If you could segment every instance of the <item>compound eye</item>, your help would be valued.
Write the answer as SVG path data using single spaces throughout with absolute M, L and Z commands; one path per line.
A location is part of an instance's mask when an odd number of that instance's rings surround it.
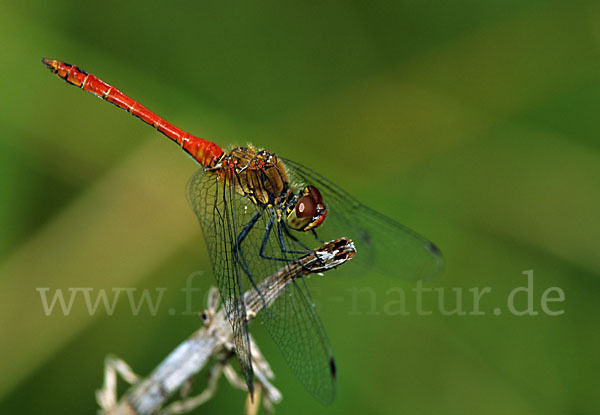
M 322 196 L 319 190 L 315 187 L 311 185 L 310 184 L 307 188 L 309 193 L 312 197 L 314 199 L 315 203 L 322 203 Z
M 310 196 L 302 196 L 298 201 L 295 208 L 295 213 L 298 218 L 305 218 L 309 217 L 312 218 L 316 212 L 317 204 L 314 199 Z

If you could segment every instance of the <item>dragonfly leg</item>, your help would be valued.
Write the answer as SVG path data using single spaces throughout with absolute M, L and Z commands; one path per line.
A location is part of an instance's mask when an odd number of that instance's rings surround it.
M 259 253 L 260 257 L 265 259 L 284 262 L 291 263 L 299 263 L 305 270 L 310 271 L 310 269 L 301 263 L 299 262 L 297 258 L 292 259 L 282 258 L 273 257 L 266 255 L 265 251 L 267 243 L 269 239 L 270 234 L 272 231 L 275 218 L 272 216 L 267 223 L 265 235 L 262 242 L 260 251 Z M 305 253 L 310 252 L 315 253 L 311 250 L 301 251 L 290 251 L 285 248 L 285 243 L 282 243 L 284 237 L 280 234 L 279 238 L 279 242 L 280 248 L 282 253 Z M 281 228 L 277 231 L 281 234 Z M 296 240 L 300 245 L 301 241 Z M 316 257 L 320 262 L 320 258 Z
M 313 253 L 318 261 L 322 264 L 324 264 L 320 257 L 294 236 L 285 225 L 280 222 L 278 225 L 278 229 L 279 243 L 282 251 L 286 253 L 304 254 L 309 253 Z M 294 242 L 304 248 L 304 250 L 288 250 L 286 246 L 284 237 L 283 232 L 287 236 Z
M 270 234 L 271 234 L 274 222 L 274 216 L 271 216 L 266 226 L 266 230 L 265 235 L 263 239 L 259 253 L 260 257 L 266 259 L 277 261 L 288 262 L 292 262 L 294 261 L 286 258 L 269 257 L 271 256 L 266 255 L 265 251 L 267 243 L 269 239 Z M 284 252 L 286 251 L 281 251 Z
M 324 241 L 319 238 L 315 230 L 313 229 L 311 229 L 311 232 L 316 240 L 320 243 L 324 243 Z
M 258 210 L 244 227 L 236 239 L 236 242 L 232 250 L 234 254 L 237 261 L 238 262 L 248 278 L 252 286 L 260 296 L 266 308 L 266 301 L 258 287 L 251 273 L 246 260 L 242 252 L 241 248 L 241 244 L 246 237 L 250 231 L 255 225 L 261 216 L 263 212 Z
M 290 232 L 288 228 L 285 224 L 280 222 L 278 225 L 278 231 L 281 248 L 283 252 L 292 253 L 303 253 L 303 254 L 313 251 L 299 240 Z M 293 241 L 302 247 L 304 249 L 301 251 L 293 251 L 287 250 L 283 236 L 283 232 L 287 236 Z

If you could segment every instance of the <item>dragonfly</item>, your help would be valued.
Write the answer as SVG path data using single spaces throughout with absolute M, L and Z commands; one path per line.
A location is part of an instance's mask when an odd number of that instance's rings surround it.
M 251 396 L 254 382 L 248 327 L 249 318 L 243 294 L 248 288 L 257 290 L 260 283 L 286 264 L 298 263 L 299 259 L 326 241 L 345 236 L 354 241 L 357 253 L 353 261 L 366 270 L 371 269 L 406 280 L 431 279 L 440 273 L 444 261 L 440 250 L 426 238 L 386 216 L 368 207 L 330 181 L 311 169 L 267 150 L 250 146 L 233 148 L 227 152 L 215 143 L 183 131 L 111 85 L 78 67 L 59 60 L 43 59 L 43 63 L 53 72 L 70 84 L 80 88 L 127 111 L 175 142 L 202 167 L 187 183 L 187 196 L 202 229 L 216 281 L 233 333 L 235 350 Z M 260 313 L 260 320 L 276 343 L 291 370 L 309 392 L 321 403 L 328 404 L 335 399 L 337 371 L 330 342 L 304 279 L 297 279 L 285 287 L 285 292 Z

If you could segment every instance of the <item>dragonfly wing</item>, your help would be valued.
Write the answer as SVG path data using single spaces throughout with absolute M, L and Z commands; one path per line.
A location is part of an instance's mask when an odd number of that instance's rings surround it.
M 353 240 L 358 253 L 351 263 L 360 263 L 367 268 L 373 267 L 382 273 L 409 280 L 432 279 L 440 273 L 444 261 L 440 250 L 429 240 L 408 228 L 366 206 L 331 182 L 312 170 L 290 160 L 285 160 L 291 182 L 299 186 L 312 185 L 318 188 L 321 193 L 328 213 L 324 223 L 316 230 L 321 240 L 329 240 L 333 234 L 337 237 L 346 236 Z
M 261 321 L 277 345 L 290 369 L 310 393 L 323 404 L 331 403 L 335 397 L 336 383 L 336 376 L 333 352 L 326 333 L 308 289 L 306 278 L 293 280 L 271 305 L 259 314 Z M 285 233 L 281 222 L 275 222 L 274 214 L 266 210 L 242 244 L 248 266 L 254 278 L 262 279 L 272 274 L 286 264 L 294 261 L 306 254 L 305 248 L 290 234 Z M 270 221 L 274 222 L 271 231 L 267 231 Z M 263 252 L 261 257 L 261 246 Z
M 236 346 L 246 378 L 252 375 L 247 333 L 247 321 L 241 318 L 245 314 L 245 306 L 241 300 L 244 291 L 254 287 L 286 265 L 306 254 L 305 248 L 289 234 L 284 233 L 283 228 L 276 218 L 275 212 L 268 209 L 260 209 L 247 198 L 240 195 L 230 186 L 218 180 L 216 175 L 199 171 L 190 181 L 188 187 L 188 197 L 199 220 L 205 237 L 218 286 L 224 301 L 233 301 L 228 310 L 228 316 L 234 329 Z M 335 395 L 335 366 L 332 350 L 325 331 L 309 293 L 304 278 L 290 283 L 269 308 L 259 313 L 260 319 L 278 346 L 285 360 L 299 380 L 316 399 L 323 403 L 330 403 Z M 240 235 L 244 235 L 238 247 L 233 244 Z M 246 225 L 253 222 L 253 226 Z
M 295 375 L 311 394 L 321 403 L 328 404 L 332 402 L 335 396 L 336 386 L 336 368 L 332 350 L 326 333 L 307 288 L 305 279 L 299 279 L 293 281 L 267 311 L 261 312 L 261 321 L 277 344 L 284 358 Z
M 187 187 L 187 193 L 188 199 L 197 216 L 203 231 L 214 273 L 228 319 L 232 326 L 235 350 L 250 392 L 252 393 L 254 372 L 252 368 L 248 324 L 243 296 L 243 276 L 239 265 L 234 257 L 233 250 L 235 238 L 238 233 L 238 225 L 231 220 L 235 217 L 235 196 L 230 186 L 218 181 L 216 175 L 199 170 L 190 180 Z
M 259 314 L 261 321 L 277 345 L 290 369 L 310 393 L 323 404 L 331 403 L 335 397 L 336 375 L 332 348 L 307 287 L 307 282 L 304 278 L 296 280 L 289 284 L 273 303 Z M 265 278 L 273 274 L 285 265 L 298 259 L 306 254 L 305 247 L 291 234 L 285 232 L 282 222 L 277 222 L 275 212 L 265 210 L 241 244 L 241 249 L 244 254 L 244 260 L 251 277 L 257 285 Z M 254 216 L 256 209 L 253 205 L 242 204 L 248 200 L 239 196 L 238 222 L 248 222 L 250 217 Z

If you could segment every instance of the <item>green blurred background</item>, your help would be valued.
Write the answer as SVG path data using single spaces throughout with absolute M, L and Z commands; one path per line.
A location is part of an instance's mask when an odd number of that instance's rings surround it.
M 428 236 L 444 250 L 447 265 L 442 277 L 426 286 L 445 289 L 447 307 L 452 308 L 455 287 L 463 289 L 463 309 L 472 310 L 471 287 L 491 287 L 480 306 L 485 315 L 444 316 L 435 294 L 425 294 L 424 308 L 433 314 L 402 316 L 384 312 L 396 297 L 387 290 L 398 286 L 407 292 L 407 311 L 415 311 L 415 298 L 408 283 L 371 276 L 349 279 L 341 271 L 311 283 L 340 368 L 338 395 L 332 407 L 319 406 L 292 375 L 268 336 L 255 327 L 260 344 L 275 369 L 283 397 L 279 413 L 558 414 L 598 414 L 600 254 L 600 140 L 600 5 L 593 1 L 496 0 L 365 2 L 146 2 L 6 1 L 0 2 L 0 77 L 2 85 L 0 159 L 0 322 L 0 414 L 95 413 L 94 390 L 101 385 L 104 355 L 111 352 L 127 360 L 138 373 L 145 374 L 201 323 L 195 316 L 167 314 L 167 309 L 185 310 L 185 277 L 200 269 L 193 308 L 199 311 L 213 279 L 200 230 L 185 197 L 185 183 L 196 165 L 164 137 L 118 109 L 63 83 L 39 63 L 47 56 L 76 64 L 120 88 L 180 127 L 225 146 L 250 142 L 311 166 L 373 207 Z M 167 289 L 156 317 L 145 311 L 134 317 L 125 298 L 121 298 L 113 315 L 89 315 L 80 296 L 68 317 L 57 311 L 45 317 L 38 287 L 66 290 L 70 287 Z M 508 293 L 527 282 L 522 272 L 533 268 L 535 316 L 515 316 L 505 311 Z M 222 381 L 216 398 L 194 413 L 240 413 L 245 395 Z M 565 302 L 550 304 L 565 313 L 548 317 L 539 309 L 542 292 L 553 285 L 565 291 Z M 371 292 L 353 299 L 352 291 L 363 288 Z M 202 374 L 195 383 L 198 390 L 207 379 Z M 525 295 L 518 295 L 518 308 L 524 308 Z

